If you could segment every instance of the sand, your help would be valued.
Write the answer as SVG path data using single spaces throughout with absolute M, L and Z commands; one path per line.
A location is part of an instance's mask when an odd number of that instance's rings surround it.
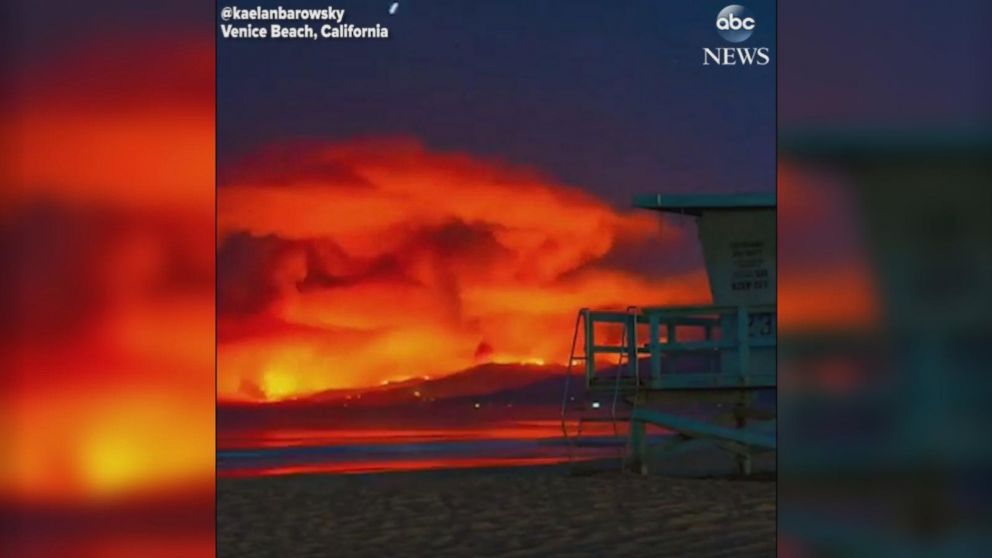
M 680 479 L 656 476 L 644 477 L 616 472 L 571 477 L 557 467 L 525 469 L 442 471 L 369 475 L 312 475 L 218 480 L 218 557 L 323 557 L 374 556 L 423 557 L 675 556 L 773 556 L 775 552 L 775 482 L 758 480 Z

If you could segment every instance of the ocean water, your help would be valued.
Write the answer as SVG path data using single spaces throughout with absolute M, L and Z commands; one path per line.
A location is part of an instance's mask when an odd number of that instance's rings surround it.
M 220 477 L 244 477 L 312 473 L 365 473 L 441 469 L 547 465 L 567 462 L 571 459 L 617 459 L 618 465 L 626 448 L 627 424 L 620 422 L 616 430 L 610 421 L 583 423 L 583 447 L 573 448 L 563 439 L 560 420 L 551 418 L 555 413 L 543 412 L 542 416 L 507 417 L 501 411 L 490 415 L 452 416 L 440 415 L 399 417 L 382 413 L 360 421 L 356 415 L 331 416 L 325 412 L 292 412 L 251 409 L 237 414 L 227 410 L 218 424 L 217 470 Z M 685 415 L 703 418 L 725 410 L 697 406 L 681 410 Z M 649 425 L 651 445 L 662 444 L 669 432 Z M 775 409 L 774 398 L 758 399 L 754 407 Z M 578 425 L 569 422 L 568 431 L 573 436 Z M 608 418 L 608 410 L 602 409 L 599 419 Z
M 362 473 L 456 468 L 529 466 L 560 463 L 569 461 L 569 448 L 563 439 L 559 421 L 523 421 L 460 428 L 416 429 L 386 428 L 328 429 L 249 429 L 221 431 L 218 441 L 217 470 L 220 477 L 243 477 L 311 473 Z M 587 459 L 619 456 L 626 440 L 613 436 L 611 424 L 597 424 L 587 428 L 582 440 L 593 443 L 597 447 L 584 447 L 572 454 L 574 458 Z

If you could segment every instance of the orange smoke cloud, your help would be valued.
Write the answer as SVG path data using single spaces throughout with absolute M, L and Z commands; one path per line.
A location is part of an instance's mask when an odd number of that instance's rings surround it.
M 708 298 L 704 273 L 663 279 L 604 265 L 601 260 L 618 245 L 660 238 L 660 221 L 648 214 L 622 214 L 587 193 L 534 171 L 462 154 L 433 152 L 411 139 L 367 140 L 268 151 L 225 171 L 218 191 L 220 336 L 218 380 L 222 398 L 279 399 L 326 389 L 367 385 L 406 376 L 452 372 L 475 364 L 479 360 L 560 362 L 566 359 L 574 314 L 580 307 L 699 301 Z

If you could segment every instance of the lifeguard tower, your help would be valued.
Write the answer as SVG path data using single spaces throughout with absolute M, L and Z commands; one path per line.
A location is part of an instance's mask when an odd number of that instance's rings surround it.
M 660 451 L 671 451 L 683 443 L 702 439 L 736 455 L 740 474 L 750 474 L 753 454 L 776 449 L 774 422 L 774 413 L 760 413 L 751 406 L 757 391 L 776 389 L 776 210 L 774 194 L 742 194 L 734 195 L 652 195 L 635 197 L 634 207 L 695 217 L 712 298 L 712 305 L 631 307 L 624 311 L 581 308 L 577 316 L 561 410 L 562 430 L 573 456 L 577 448 L 598 443 L 582 436 L 585 422 L 613 422 L 613 433 L 620 439 L 620 423 L 628 425 L 622 460 L 623 468 L 647 473 L 649 445 L 647 426 L 661 427 L 671 434 Z M 693 414 L 673 412 L 688 405 L 727 406 L 730 420 L 706 419 Z M 596 413 L 574 392 L 573 374 L 584 369 L 585 397 L 607 401 L 609 415 L 605 417 L 603 403 L 595 402 Z

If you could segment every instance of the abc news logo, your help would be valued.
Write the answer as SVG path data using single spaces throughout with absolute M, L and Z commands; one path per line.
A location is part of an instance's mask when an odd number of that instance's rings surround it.
M 716 21 L 716 28 L 721 37 L 730 43 L 742 43 L 750 38 L 757 26 L 757 21 L 751 12 L 743 6 L 734 4 L 725 7 L 718 13 Z M 763 66 L 770 64 L 769 48 L 765 47 L 727 47 L 709 48 L 703 47 L 703 65 L 735 66 L 740 65 L 748 66 L 752 65 Z
M 732 42 L 741 42 L 750 36 L 756 26 L 756 22 L 754 18 L 750 16 L 739 16 L 740 11 L 735 11 L 731 8 L 738 8 L 737 4 L 726 8 L 719 14 L 716 23 L 716 27 L 726 39 Z M 737 34 L 723 33 L 727 31 L 742 32 Z M 738 34 L 741 38 L 737 38 Z

